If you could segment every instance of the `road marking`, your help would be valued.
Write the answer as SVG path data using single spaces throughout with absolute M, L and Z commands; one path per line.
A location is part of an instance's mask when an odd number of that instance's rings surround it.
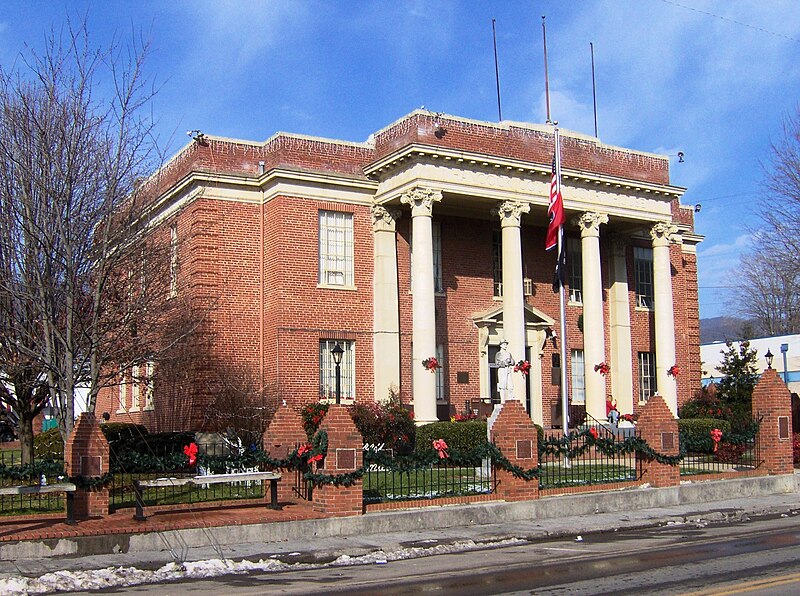
M 704 590 L 682 594 L 682 596 L 725 596 L 755 591 L 760 589 L 774 587 L 794 583 L 800 581 L 800 573 L 794 573 L 770 579 L 755 581 L 748 580 L 747 584 L 737 584 L 727 589 L 714 589 Z

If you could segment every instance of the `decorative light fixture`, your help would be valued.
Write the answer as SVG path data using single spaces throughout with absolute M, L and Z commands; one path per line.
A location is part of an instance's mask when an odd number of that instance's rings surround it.
M 344 351 L 338 340 L 335 345 L 331 350 L 331 354 L 333 358 L 335 365 L 336 393 L 336 404 L 340 404 L 341 396 L 341 364 Z
M 766 353 L 765 352 L 765 357 L 767 364 L 767 368 L 770 369 L 772 368 L 772 364 L 774 356 L 769 349 L 768 349 Z

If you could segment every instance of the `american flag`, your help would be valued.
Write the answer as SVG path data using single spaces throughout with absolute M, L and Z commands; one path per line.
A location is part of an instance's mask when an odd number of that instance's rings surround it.
M 555 154 L 553 158 L 552 173 L 548 211 L 549 222 L 546 237 L 545 250 L 548 251 L 557 246 L 559 228 L 564 225 L 565 219 L 560 184 L 556 164 L 556 158 Z

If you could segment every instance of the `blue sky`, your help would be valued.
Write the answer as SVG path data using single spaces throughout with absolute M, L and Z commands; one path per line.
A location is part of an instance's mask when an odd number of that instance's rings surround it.
M 148 74 L 162 86 L 153 106 L 163 144 L 172 153 L 186 141 L 185 130 L 196 129 L 215 135 L 263 141 L 279 130 L 357 141 L 418 107 L 481 120 L 497 120 L 491 21 L 496 19 L 504 120 L 545 122 L 541 16 L 546 14 L 552 114 L 563 128 L 594 134 L 589 42 L 595 49 L 599 137 L 605 143 L 672 155 L 685 152 L 685 163 L 672 159 L 672 184 L 688 187 L 683 203 L 702 203 L 696 230 L 707 237 L 699 249 L 701 318 L 726 314 L 724 287 L 734 284 L 739 253 L 748 248 L 771 142 L 780 139 L 783 119 L 797 109 L 800 97 L 800 8 L 796 0 L 649 0 L 427 1 L 260 2 L 184 1 L 30 1 L 5 1 L 0 19 L 0 66 L 9 67 L 26 45 L 40 47 L 46 30 L 86 14 L 94 43 L 105 44 L 115 35 L 124 39 L 135 29 L 153 42 Z

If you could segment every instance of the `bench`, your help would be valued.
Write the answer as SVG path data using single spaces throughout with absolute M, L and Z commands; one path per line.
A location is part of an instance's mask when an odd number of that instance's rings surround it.
M 278 500 L 278 482 L 281 478 L 281 474 L 276 472 L 246 472 L 240 473 L 215 474 L 181 478 L 159 478 L 151 480 L 133 480 L 136 503 L 136 509 L 133 518 L 138 521 L 143 521 L 147 519 L 144 513 L 144 503 L 142 489 L 147 488 L 159 488 L 175 486 L 196 485 L 205 485 L 232 482 L 261 481 L 270 481 L 270 502 L 266 507 L 277 510 L 281 509 Z
M 0 495 L 25 495 L 36 494 L 57 493 L 64 492 L 66 495 L 66 523 L 71 525 L 75 523 L 74 510 L 74 494 L 77 486 L 73 483 L 56 483 L 54 484 L 36 485 L 0 487 Z

